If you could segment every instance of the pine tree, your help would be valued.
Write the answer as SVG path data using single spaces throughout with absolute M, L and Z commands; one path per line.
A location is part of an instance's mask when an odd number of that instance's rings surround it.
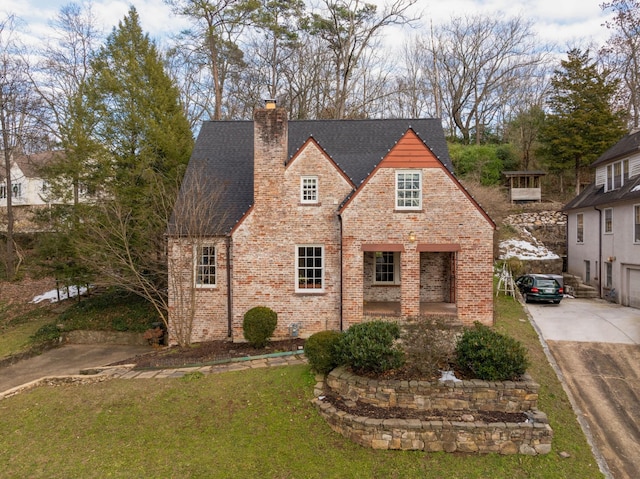
M 573 170 L 577 195 L 580 191 L 580 182 L 588 177 L 590 165 L 609 147 L 615 143 L 624 133 L 623 114 L 613 110 L 613 101 L 617 86 L 617 81 L 611 79 L 609 71 L 599 69 L 596 61 L 590 59 L 588 50 L 584 52 L 578 49 L 573 49 L 568 52 L 567 60 L 561 61 L 561 68 L 555 71 L 551 81 L 552 90 L 547 104 L 550 110 L 542 127 L 540 138 L 542 145 L 540 152 L 549 170 L 558 174 Z
M 85 207 L 83 220 L 79 223 L 75 238 L 81 258 L 94 272 L 98 282 L 120 286 L 143 296 L 152 302 L 162 317 L 166 318 L 166 263 L 164 235 L 178 187 L 190 155 L 194 140 L 179 100 L 179 91 L 167 74 L 154 44 L 141 29 L 137 12 L 132 6 L 126 18 L 115 28 L 92 62 L 92 75 L 88 81 L 89 106 L 95 121 L 95 136 L 102 148 L 102 154 L 96 155 L 95 163 L 102 172 L 104 180 Z

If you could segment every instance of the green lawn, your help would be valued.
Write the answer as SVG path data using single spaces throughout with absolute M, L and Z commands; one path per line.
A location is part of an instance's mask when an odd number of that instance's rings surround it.
M 593 478 L 601 476 L 564 393 L 546 360 L 533 331 L 519 305 L 509 298 L 500 297 L 497 304 L 500 318 L 496 327 L 522 340 L 531 350 L 531 373 L 541 384 L 540 408 L 548 414 L 555 434 L 552 454 L 537 457 L 385 451 L 375 451 L 358 446 L 330 430 L 311 405 L 314 379 L 306 366 L 251 370 L 194 378 L 155 380 L 114 380 L 93 385 L 44 387 L 0 401 L 0 477 L 59 478 L 77 477 L 170 478 L 536 478 Z M 565 460 L 557 454 L 562 450 L 571 456 Z

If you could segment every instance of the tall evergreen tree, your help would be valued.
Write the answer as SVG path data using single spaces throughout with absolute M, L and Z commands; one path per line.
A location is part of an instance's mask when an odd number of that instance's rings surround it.
M 121 286 L 149 299 L 163 317 L 166 310 L 166 263 L 164 234 L 177 190 L 192 149 L 193 137 L 179 99 L 178 89 L 166 73 L 156 47 L 142 31 L 136 9 L 131 7 L 128 14 L 112 32 L 92 63 L 92 75 L 88 81 L 89 106 L 95 118 L 95 134 L 104 151 L 94 159 L 103 171 L 105 180 L 95 194 L 95 200 L 87 204 L 87 213 L 80 224 L 76 239 L 82 259 L 92 268 L 100 282 Z
M 594 160 L 623 135 L 624 127 L 622 112 L 613 111 L 613 101 L 617 86 L 617 81 L 612 79 L 608 70 L 598 68 L 597 62 L 590 59 L 588 50 L 584 52 L 578 49 L 573 49 L 568 52 L 566 60 L 562 60 L 560 69 L 555 70 L 551 82 L 552 90 L 547 103 L 550 111 L 541 130 L 540 138 L 542 146 L 540 152 L 549 170 L 561 174 L 567 171 L 573 170 L 575 181 L 576 194 L 580 193 L 580 182 L 589 178 L 589 167 Z

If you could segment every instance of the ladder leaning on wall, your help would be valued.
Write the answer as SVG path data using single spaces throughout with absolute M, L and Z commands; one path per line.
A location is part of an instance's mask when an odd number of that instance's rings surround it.
M 515 296 L 515 284 L 510 270 L 507 264 L 508 263 L 504 263 L 500 272 L 498 284 L 496 292 L 497 297 L 501 292 L 506 295 Z

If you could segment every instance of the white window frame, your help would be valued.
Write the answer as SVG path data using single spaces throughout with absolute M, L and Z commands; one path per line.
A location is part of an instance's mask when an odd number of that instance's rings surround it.
M 613 270 L 613 264 L 610 262 L 605 262 L 605 288 L 612 288 Z
M 0 199 L 6 199 L 7 197 L 7 193 L 6 195 L 7 190 L 5 181 L 0 184 Z
M 317 176 L 302 176 L 300 179 L 300 202 L 303 204 L 317 204 L 319 196 L 319 184 Z
M 374 252 L 373 273 L 373 285 L 396 285 L 400 284 L 400 273 L 399 275 L 400 267 L 399 269 L 400 261 L 400 252 L 395 252 L 384 251 L 382 252 Z M 378 258 L 384 258 L 385 255 L 390 256 L 392 260 L 391 265 L 393 268 L 393 279 L 390 281 L 386 281 L 378 280 Z
M 634 214 L 632 225 L 633 223 L 633 239 L 634 244 L 640 244 L 640 204 L 635 204 L 633 207 L 633 216 Z
M 576 218 L 576 243 L 581 244 L 585 243 L 584 242 L 584 214 L 582 213 L 577 213 Z
M 422 210 L 423 183 L 423 176 L 421 170 L 397 170 L 395 177 L 395 206 L 397 210 Z M 400 188 L 400 182 L 406 182 L 405 175 L 417 175 L 418 188 Z M 406 194 L 411 193 L 417 191 L 417 198 L 406 198 Z M 410 204 L 405 204 L 409 202 L 413 203 L 416 199 L 418 204 Z M 414 179 L 408 181 L 414 182 L 416 180 Z
M 324 246 L 320 244 L 299 244 L 295 246 L 295 291 L 299 293 L 308 293 L 310 294 L 323 293 L 325 286 L 325 259 Z M 315 282 L 310 284 L 307 275 L 308 269 L 320 273 L 320 283 L 319 288 Z M 320 265 L 315 264 L 316 254 L 319 252 Z M 318 277 L 314 274 L 311 279 Z M 308 264 L 310 260 L 313 264 Z
M 603 222 L 604 220 L 604 234 L 613 234 L 613 208 L 605 208 L 604 211 Z
M 195 287 L 200 288 L 217 288 L 217 275 L 218 271 L 217 264 L 217 249 L 215 245 L 211 244 L 203 244 L 201 245 L 194 245 L 193 249 L 194 257 L 194 279 Z M 204 269 L 213 267 L 213 272 L 209 271 L 205 273 Z M 207 255 L 206 253 L 207 262 L 203 261 L 205 257 L 205 247 Z M 207 282 L 202 281 L 206 278 Z M 211 264 L 211 259 L 213 260 L 213 264 Z
M 606 166 L 606 175 L 605 190 L 606 192 L 615 190 L 621 188 L 629 180 L 630 168 L 629 160 L 627 159 L 614 162 Z
M 21 199 L 22 197 L 22 184 L 21 182 L 17 182 L 12 184 L 12 198 L 17 199 Z

